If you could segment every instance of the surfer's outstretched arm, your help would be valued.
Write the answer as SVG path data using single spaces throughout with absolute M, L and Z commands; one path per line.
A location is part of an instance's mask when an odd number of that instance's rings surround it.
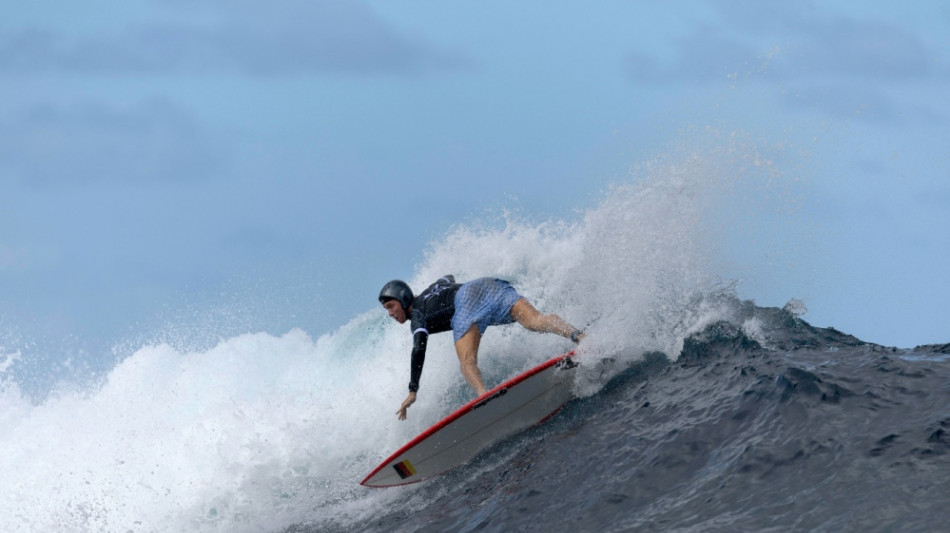
M 419 382 L 424 363 L 428 334 L 424 331 L 419 330 L 414 335 L 414 343 L 411 362 L 411 375 L 409 385 L 409 394 L 397 412 L 397 415 L 400 420 L 405 420 L 408 407 L 414 403 L 416 399 L 416 392 L 419 386 Z

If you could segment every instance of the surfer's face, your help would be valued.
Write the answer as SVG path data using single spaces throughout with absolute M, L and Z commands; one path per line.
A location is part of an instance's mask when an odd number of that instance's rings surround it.
M 401 324 L 407 321 L 406 313 L 401 304 L 395 300 L 389 300 L 382 304 L 383 306 L 391 317 Z

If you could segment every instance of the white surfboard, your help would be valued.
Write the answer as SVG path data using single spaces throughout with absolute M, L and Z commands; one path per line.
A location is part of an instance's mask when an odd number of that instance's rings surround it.
M 446 417 L 402 447 L 370 473 L 360 484 L 369 487 L 386 487 L 410 484 L 441 474 L 470 460 L 489 445 L 548 419 L 573 397 L 573 369 L 578 365 L 570 359 L 574 352 L 569 352 L 535 367 L 497 386 Z

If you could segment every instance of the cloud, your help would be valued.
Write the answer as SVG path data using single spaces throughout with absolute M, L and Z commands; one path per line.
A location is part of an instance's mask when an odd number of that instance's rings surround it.
M 12 179 L 31 185 L 47 185 L 102 182 L 139 184 L 147 182 L 184 182 L 204 180 L 221 171 L 225 161 L 226 149 L 213 135 L 203 130 L 187 110 L 165 101 L 155 100 L 130 108 L 120 108 L 94 103 L 85 103 L 62 107 L 38 106 L 13 117 L 0 121 L 0 180 Z
M 718 11 L 718 23 L 702 23 L 690 33 L 674 42 L 675 59 L 665 66 L 654 58 L 635 52 L 628 57 L 627 69 L 631 77 L 638 82 L 704 81 L 717 78 L 724 81 L 735 72 L 741 75 L 754 74 L 765 78 L 800 81 L 832 78 L 866 82 L 938 78 L 946 78 L 946 66 L 938 54 L 919 35 L 893 22 L 866 18 L 852 18 L 831 14 L 808 3 L 740 2 L 731 0 L 712 3 Z
M 889 81 L 927 78 L 937 73 L 939 69 L 937 59 L 917 36 L 903 28 L 885 22 L 838 19 L 824 24 L 818 24 L 809 32 L 801 35 L 797 45 L 792 45 L 786 63 L 777 65 L 788 76 L 828 77 L 847 78 L 866 81 L 885 80 Z
M 725 81 L 739 69 L 748 71 L 752 62 L 760 63 L 758 49 L 740 41 L 720 34 L 708 27 L 702 27 L 692 34 L 675 41 L 676 56 L 670 64 L 665 65 L 653 57 L 636 52 L 629 54 L 626 63 L 627 72 L 636 82 L 655 83 L 663 83 Z
M 876 89 L 865 85 L 826 81 L 821 83 L 802 84 L 798 87 L 783 94 L 780 99 L 786 107 L 799 111 L 819 109 L 826 114 L 842 120 L 864 120 L 881 124 L 892 123 L 903 119 L 900 107 L 893 99 L 886 96 Z
M 816 111 L 835 117 L 882 123 L 912 120 L 916 123 L 945 124 L 944 115 L 936 101 L 931 105 L 899 95 L 894 89 L 921 88 L 931 94 L 941 94 L 950 78 L 947 61 L 937 46 L 927 42 L 928 37 L 895 21 L 838 14 L 811 2 L 790 3 L 731 0 L 716 0 L 706 4 L 713 6 L 715 17 L 700 24 L 673 42 L 673 56 L 666 61 L 637 52 L 629 54 L 624 68 L 636 83 L 663 85 L 719 82 L 723 85 L 746 81 L 773 83 L 781 90 L 780 100 L 793 111 Z
M 0 30 L 0 74 L 33 74 L 43 72 L 64 72 L 88 74 L 237 74 L 267 76 L 287 76 L 331 73 L 357 75 L 368 74 L 413 75 L 463 67 L 470 62 L 458 53 L 445 51 L 399 31 L 384 22 L 363 4 L 349 1 L 298 1 L 264 4 L 248 2 L 159 2 L 166 16 L 160 17 L 163 22 L 142 22 L 126 24 L 123 29 L 94 36 L 72 36 L 37 28 Z

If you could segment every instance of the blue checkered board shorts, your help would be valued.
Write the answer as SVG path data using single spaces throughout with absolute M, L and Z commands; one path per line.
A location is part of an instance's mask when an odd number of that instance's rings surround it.
M 492 278 L 480 278 L 464 284 L 460 287 L 455 297 L 455 313 L 451 322 L 454 338 L 456 342 L 469 330 L 472 324 L 476 325 L 482 334 L 488 326 L 509 324 L 515 321 L 510 315 L 510 311 L 515 302 L 521 298 L 514 288 L 506 281 Z

